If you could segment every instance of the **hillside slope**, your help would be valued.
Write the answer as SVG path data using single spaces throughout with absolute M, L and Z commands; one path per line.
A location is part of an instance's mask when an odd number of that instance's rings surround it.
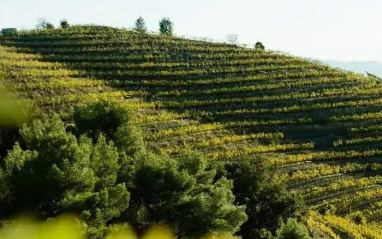
M 372 229 L 366 228 L 360 235 L 371 239 L 370 231 L 380 230 L 382 211 L 381 163 L 382 117 L 382 85 L 374 80 L 354 73 L 346 73 L 323 64 L 274 52 L 242 48 L 231 45 L 139 34 L 117 29 L 100 29 L 88 27 L 59 30 L 22 33 L 14 37 L 0 37 L 0 70 L 4 71 L 6 84 L 44 109 L 60 113 L 64 119 L 73 106 L 79 102 L 104 98 L 114 98 L 137 112 L 137 120 L 144 132 L 146 142 L 150 149 L 163 153 L 174 154 L 185 148 L 201 150 L 212 159 L 222 160 L 244 155 L 257 154 L 276 164 L 280 172 L 280 179 L 287 181 L 290 190 L 300 190 L 312 210 L 322 212 L 329 210 L 336 216 L 343 217 L 361 212 Z M 314 226 L 320 225 L 341 235 L 352 235 L 348 226 L 341 226 L 339 221 L 331 218 L 321 218 L 315 215 Z

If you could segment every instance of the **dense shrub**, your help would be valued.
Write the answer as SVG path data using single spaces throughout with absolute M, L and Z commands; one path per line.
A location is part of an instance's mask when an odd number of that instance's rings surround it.
M 259 238 L 266 230 L 275 235 L 280 222 L 284 222 L 291 217 L 302 219 L 308 210 L 304 206 L 302 198 L 295 194 L 288 192 L 283 184 L 275 179 L 275 172 L 260 159 L 256 157 L 249 157 L 247 158 L 242 158 L 226 163 L 224 168 L 223 173 L 229 179 L 233 180 L 233 192 L 236 198 L 235 203 L 241 205 L 246 205 L 246 213 L 249 219 L 242 225 L 238 234 L 244 238 Z
M 306 227 L 300 223 L 295 219 L 291 218 L 292 219 L 288 219 L 287 223 L 282 225 L 280 229 L 278 231 L 278 235 L 277 239 L 309 239 L 311 238 L 308 231 Z
M 85 134 L 95 140 L 99 134 L 103 133 L 108 140 L 113 140 L 120 150 L 129 155 L 144 152 L 144 145 L 141 132 L 138 127 L 135 126 L 133 113 L 128 109 L 113 101 L 98 101 L 79 106 L 75 108 L 73 115 L 74 122 L 76 127 L 75 131 L 77 136 L 83 134 Z
M 243 222 L 247 219 L 244 206 L 238 206 L 233 203 L 235 199 L 232 190 L 233 182 L 223 177 L 215 182 L 216 171 L 208 168 L 207 162 L 205 158 L 199 154 L 185 154 L 176 159 L 151 155 L 144 158 L 132 166 L 132 185 L 129 189 L 132 195 L 131 202 L 131 206 L 126 212 L 126 216 L 133 222 L 135 226 L 141 230 L 154 223 L 163 223 L 171 225 L 177 234 L 181 236 L 189 236 L 193 237 L 200 236 L 213 232 L 230 233 L 235 233 Z

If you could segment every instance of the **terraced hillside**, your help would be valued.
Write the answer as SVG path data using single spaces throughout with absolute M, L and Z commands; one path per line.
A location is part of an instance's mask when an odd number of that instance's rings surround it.
M 287 181 L 290 190 L 300 190 L 312 210 L 310 226 L 328 237 L 381 238 L 382 206 L 382 166 L 381 162 L 382 120 L 382 84 L 375 79 L 352 73 L 344 72 L 316 62 L 275 52 L 243 48 L 232 45 L 133 33 L 128 31 L 108 28 L 83 27 L 66 30 L 30 31 L 11 37 L 0 37 L 0 70 L 4 72 L 4 83 L 45 110 L 60 113 L 64 119 L 76 103 L 103 98 L 114 98 L 137 112 L 137 120 L 145 133 L 145 139 L 149 148 L 162 153 L 175 154 L 184 148 L 197 149 L 216 160 L 224 160 L 243 155 L 257 154 L 276 164 L 279 170 L 280 179 Z M 367 222 L 367 226 L 354 223 L 360 211 Z M 327 217 L 318 214 L 329 210 L 333 213 Z

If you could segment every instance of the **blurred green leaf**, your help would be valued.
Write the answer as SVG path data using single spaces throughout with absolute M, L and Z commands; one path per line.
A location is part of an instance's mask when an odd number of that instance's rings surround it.
M 5 88 L 0 85 L 0 126 L 14 126 L 19 125 L 25 122 L 27 117 L 26 110 L 25 110 L 27 105 L 19 99 L 16 97 L 10 94 Z

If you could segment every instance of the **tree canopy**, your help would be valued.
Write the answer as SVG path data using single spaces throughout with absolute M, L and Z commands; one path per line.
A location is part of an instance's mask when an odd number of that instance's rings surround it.
M 199 238 L 209 234 L 238 235 L 245 239 L 274 237 L 289 238 L 295 234 L 304 239 L 306 234 L 303 226 L 288 218 L 296 218 L 303 222 L 305 209 L 299 197 L 287 191 L 283 185 L 273 180 L 273 173 L 262 160 L 251 158 L 241 158 L 234 160 L 211 162 L 200 153 L 193 151 L 185 151 L 176 156 L 158 155 L 147 151 L 144 146 L 141 132 L 135 124 L 135 116 L 131 111 L 116 101 L 94 101 L 74 107 L 70 122 L 64 122 L 57 116 L 42 116 L 22 126 L 19 132 L 19 137 L 0 165 L 0 214 L 5 219 L 22 209 L 38 213 L 42 218 L 50 218 L 67 212 L 79 214 L 84 221 L 88 238 L 104 238 L 109 227 L 115 223 L 130 223 L 138 233 L 143 233 L 151 226 L 157 224 L 169 225 L 179 238 Z
M 173 34 L 173 22 L 168 18 L 162 18 L 159 24 L 159 30 L 161 35 L 172 36 Z
M 146 33 L 147 31 L 147 29 L 146 24 L 144 19 L 141 16 L 136 20 L 134 30 L 135 31 L 139 33 Z
M 70 26 L 68 21 L 65 19 L 64 19 L 60 21 L 60 27 L 63 29 L 69 28 L 69 26 Z

